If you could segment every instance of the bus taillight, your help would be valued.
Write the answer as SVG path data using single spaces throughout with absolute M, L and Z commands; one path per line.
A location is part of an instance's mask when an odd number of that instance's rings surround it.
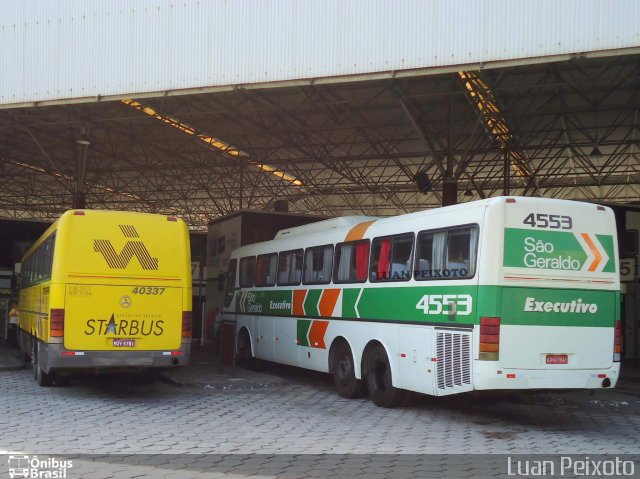
M 498 360 L 499 350 L 500 326 L 500 317 L 480 317 L 480 350 L 479 359 L 484 360 Z
M 192 311 L 183 311 L 182 316 L 182 338 L 191 338 L 192 334 Z
M 621 360 L 622 348 L 622 328 L 620 319 L 614 322 L 614 355 L 613 360 L 618 362 Z
M 64 318 L 65 314 L 64 309 L 51 309 L 50 314 L 50 337 L 64 337 Z

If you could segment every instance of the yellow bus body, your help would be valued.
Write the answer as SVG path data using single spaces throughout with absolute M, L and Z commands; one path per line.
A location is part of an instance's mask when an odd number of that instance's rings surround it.
M 104 367 L 158 367 L 187 364 L 190 350 L 191 320 L 191 279 L 189 234 L 185 223 L 177 218 L 151 214 L 85 210 L 71 210 L 62 215 L 24 255 L 19 310 L 19 343 L 24 351 L 35 356 L 35 362 L 45 375 L 81 368 L 100 369 Z

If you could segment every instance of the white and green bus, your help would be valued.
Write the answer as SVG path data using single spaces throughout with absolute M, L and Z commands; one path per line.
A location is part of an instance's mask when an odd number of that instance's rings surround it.
M 606 388 L 616 386 L 621 351 L 620 296 L 616 226 L 613 212 L 604 206 L 570 201 L 519 197 L 500 197 L 393 217 L 342 217 L 280 231 L 274 240 L 241 247 L 231 254 L 225 296 L 225 317 L 236 320 L 236 350 L 239 359 L 257 358 L 332 373 L 338 394 L 351 399 L 368 392 L 375 404 L 388 408 L 402 403 L 406 390 L 439 396 L 475 390 L 526 389 Z

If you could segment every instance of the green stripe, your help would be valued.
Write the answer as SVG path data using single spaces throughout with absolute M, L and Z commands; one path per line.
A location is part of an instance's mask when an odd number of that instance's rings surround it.
M 306 315 L 315 316 L 319 316 L 319 312 L 317 306 L 321 295 L 323 290 L 321 289 L 313 289 L 308 291 L 307 295 L 304 302 L 304 308 Z
M 297 320 L 297 343 L 299 346 L 303 346 L 310 347 L 307 339 L 308 334 L 312 321 L 310 320 Z
M 362 288 L 343 288 L 342 303 L 342 316 L 349 318 L 356 318 L 355 304 L 358 296 Z
M 605 250 L 609 258 L 608 261 L 603 270 L 603 272 L 610 273 L 616 273 L 616 265 L 615 261 L 613 237 L 609 235 L 595 235 Z
M 419 323 L 478 324 L 480 317 L 500 317 L 503 325 L 544 325 L 610 327 L 620 314 L 620 291 L 484 286 L 467 285 L 459 286 L 441 286 L 426 282 L 417 286 L 361 288 L 346 288 L 342 291 L 342 318 Z M 292 290 L 250 291 L 251 298 L 247 299 L 247 314 L 290 316 L 291 310 L 288 305 L 292 298 Z M 320 317 L 317 306 L 322 290 L 309 290 L 304 303 L 306 317 Z M 310 321 L 298 322 L 298 339 L 305 342 Z M 457 314 L 449 314 L 451 302 L 456 304 Z

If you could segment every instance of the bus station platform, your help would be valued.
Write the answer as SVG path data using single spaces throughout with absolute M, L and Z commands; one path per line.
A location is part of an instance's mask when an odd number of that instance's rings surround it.
M 159 373 L 160 379 L 170 384 L 183 387 L 187 387 L 216 390 L 241 390 L 266 388 L 283 386 L 288 383 L 285 379 L 267 373 L 245 369 L 225 363 L 221 365 L 222 360 L 216 350 L 208 345 L 202 346 L 195 342 L 191 346 L 191 355 L 190 364 L 185 367 L 164 370 Z
M 24 355 L 20 350 L 9 345 L 7 340 L 0 340 L 0 371 L 5 370 L 9 370 L 22 369 L 25 365 L 25 359 Z
M 259 389 L 279 387 L 289 384 L 288 379 L 276 375 L 280 368 L 286 372 L 283 376 L 294 377 L 294 381 L 304 381 L 304 375 L 311 372 L 283 366 L 265 367 L 268 372 L 246 369 L 225 364 L 220 366 L 221 359 L 215 350 L 209 345 L 201 346 L 194 342 L 192 348 L 190 365 L 183 367 L 158 371 L 156 379 L 172 386 L 190 388 L 222 391 Z M 614 391 L 624 394 L 640 397 L 640 369 L 634 360 L 627 360 L 622 363 L 620 379 Z M 10 346 L 6 340 L 0 340 L 0 371 L 16 370 L 31 367 L 30 363 L 19 349 Z
M 228 365 L 220 366 L 220 359 L 209 345 L 204 347 L 194 343 L 189 366 L 163 370 L 157 373 L 157 379 L 173 386 L 217 390 L 241 390 L 277 387 L 287 384 L 286 380 L 276 376 L 262 372 L 254 371 Z M 6 340 L 0 340 L 0 371 L 15 370 L 32 367 L 30 361 L 26 360 L 24 353 L 18 349 L 10 346 Z

